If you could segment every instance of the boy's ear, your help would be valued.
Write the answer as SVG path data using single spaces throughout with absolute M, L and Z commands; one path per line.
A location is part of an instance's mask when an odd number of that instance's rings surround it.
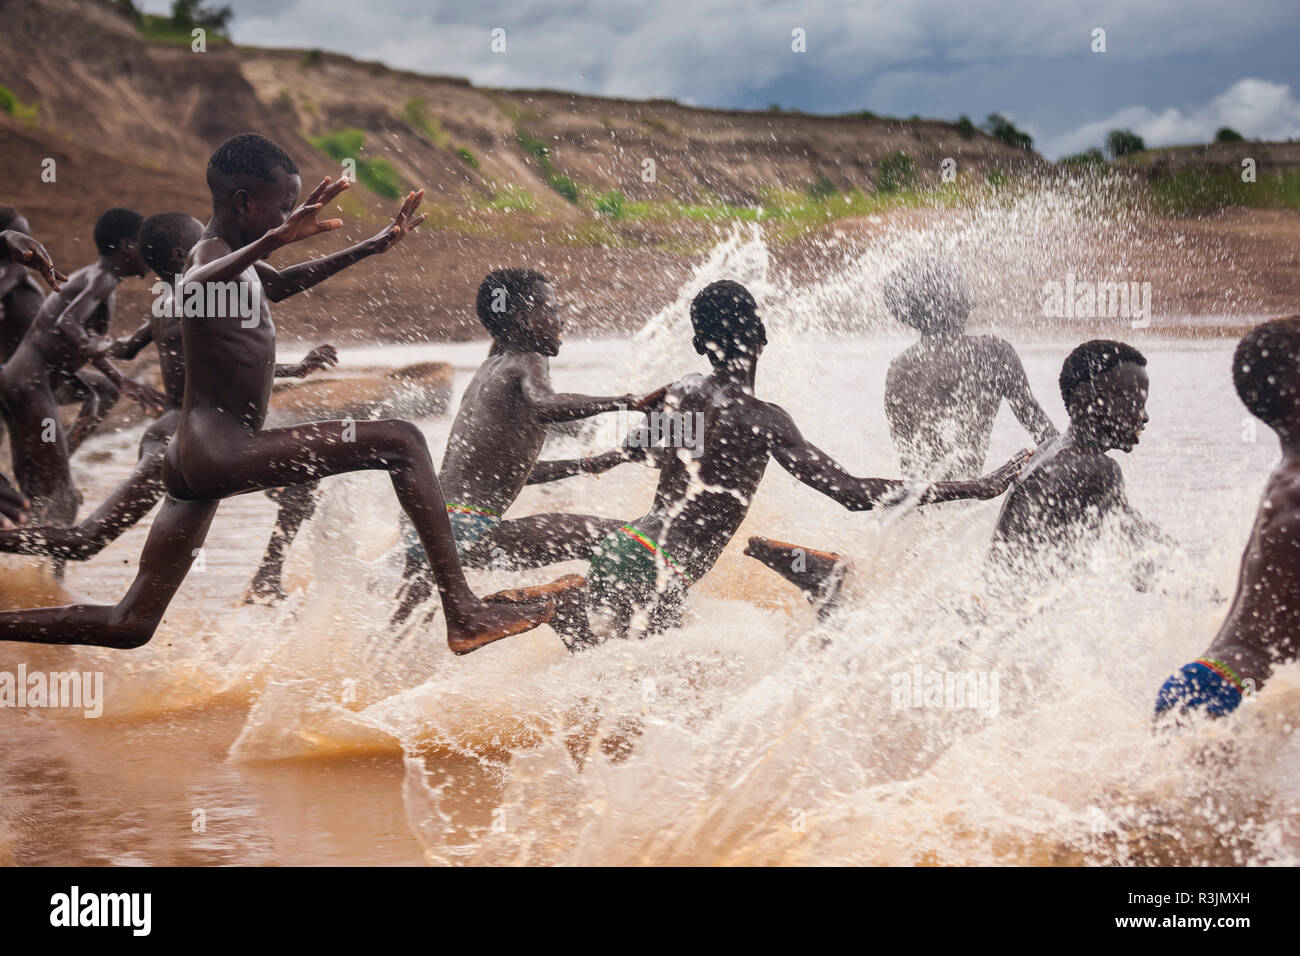
M 241 215 L 246 215 L 250 206 L 251 198 L 246 189 L 238 189 L 231 195 L 231 205 L 235 212 Z
M 705 340 L 697 334 L 692 339 L 694 349 L 698 354 L 706 356 L 709 354 Z

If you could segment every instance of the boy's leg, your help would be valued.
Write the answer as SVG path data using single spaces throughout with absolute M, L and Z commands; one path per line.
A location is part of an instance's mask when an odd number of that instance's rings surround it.
M 168 455 L 195 496 L 218 498 L 303 482 L 359 470 L 387 470 L 402 508 L 410 517 L 432 566 L 447 620 L 448 644 L 455 653 L 467 653 L 493 641 L 529 630 L 549 619 L 554 607 L 488 608 L 473 595 L 464 578 L 438 481 L 423 434 L 409 422 L 392 420 L 356 422 L 323 422 L 255 432 L 240 428 L 208 428 L 190 432 L 189 441 L 173 444 Z
M 211 500 L 180 500 L 168 497 L 154 522 L 143 550 L 136 578 L 123 600 L 116 605 L 81 605 L 0 612 L 0 639 L 34 643 L 97 646 L 127 649 L 141 646 L 152 637 L 169 604 L 188 572 L 205 538 L 219 502 Z
M 750 538 L 744 553 L 763 563 L 800 589 L 809 603 L 817 610 L 819 617 L 826 617 L 835 606 L 848 562 L 839 554 L 799 546 L 788 543 L 756 536 Z
M 532 515 L 503 521 L 498 528 L 484 536 L 465 555 L 464 563 L 469 567 L 484 568 L 492 566 L 495 557 L 504 554 L 503 560 L 511 569 L 528 569 L 571 560 L 588 560 L 594 546 L 624 524 L 624 520 L 560 513 Z
M 495 566 L 498 556 L 509 569 L 530 569 L 570 560 L 586 560 L 597 543 L 623 524 L 623 520 L 557 513 L 551 513 L 506 520 L 463 553 L 462 565 L 482 570 Z M 432 595 L 433 583 L 428 565 L 408 551 L 398 596 L 399 603 L 391 621 L 395 625 L 401 624 L 413 610 Z
M 120 397 L 119 391 L 106 376 L 94 369 L 83 369 L 69 379 L 65 387 L 58 390 L 57 397 L 61 404 L 82 403 L 77 417 L 68 433 L 68 455 L 72 454 L 98 427 L 114 406 Z
M 175 429 L 178 413 L 174 410 L 168 412 L 149 427 L 141 441 L 140 456 L 131 475 L 119 485 L 92 514 L 75 527 L 24 527 L 0 532 L 0 552 L 48 555 L 79 561 L 89 560 L 145 516 L 163 496 L 162 465 L 168 441 Z
M 319 482 L 310 482 L 266 491 L 266 495 L 279 505 L 275 524 L 265 552 L 245 597 L 245 603 L 283 599 L 285 595 L 281 578 L 283 565 L 290 547 L 302 525 L 314 512 L 318 500 Z
M 13 470 L 18 486 L 31 502 L 29 520 L 33 523 L 67 526 L 75 519 L 79 498 L 72 481 L 62 424 L 54 397 L 46 383 L 6 380 L 4 373 L 0 371 L 0 382 L 10 435 Z

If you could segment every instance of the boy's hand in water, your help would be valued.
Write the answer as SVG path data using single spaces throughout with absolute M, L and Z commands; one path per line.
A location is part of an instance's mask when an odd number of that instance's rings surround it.
M 121 383 L 120 390 L 123 395 L 137 402 L 146 413 L 156 416 L 166 410 L 167 405 L 165 396 L 154 388 L 129 378 L 124 378 Z
M 631 410 L 640 411 L 646 411 L 660 404 L 671 387 L 671 383 L 660 387 L 649 393 L 639 396 L 629 394 L 626 398 L 626 403 Z
M 342 178 L 336 181 L 327 176 L 307 198 L 305 202 L 292 212 L 288 219 L 280 226 L 267 232 L 267 237 L 278 246 L 283 246 L 326 232 L 341 228 L 342 219 L 318 220 L 317 216 L 324 205 L 330 202 L 349 186 L 349 181 Z
M 972 481 L 973 497 L 983 500 L 995 498 L 1003 494 L 1015 479 L 1034 453 L 1034 449 L 1023 449 L 1001 467 L 992 472 Z
M 409 192 L 392 224 L 364 243 L 371 252 L 378 253 L 386 252 L 405 235 L 419 225 L 426 217 L 425 213 L 415 217 L 414 215 L 424 196 L 424 190 Z
M 305 377 L 314 372 L 336 365 L 338 361 L 338 354 L 334 346 L 326 344 L 313 349 L 294 369 L 295 373 L 294 377 Z
M 67 277 L 53 267 L 52 259 L 41 243 L 26 234 L 12 230 L 0 231 L 0 240 L 8 256 L 11 260 L 36 270 L 51 289 L 57 292 Z

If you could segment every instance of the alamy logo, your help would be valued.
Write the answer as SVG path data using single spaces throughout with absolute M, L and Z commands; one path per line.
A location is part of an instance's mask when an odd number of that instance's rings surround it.
M 247 282 L 185 282 L 177 275 L 172 286 L 162 281 L 155 282 L 151 289 L 155 297 L 152 312 L 155 317 L 168 317 L 239 318 L 243 328 L 257 326 L 261 315 L 261 290 L 258 284 Z
M 923 671 L 919 664 L 913 670 L 894 673 L 891 678 L 892 704 L 894 709 L 920 708 L 945 709 L 976 709 L 987 718 L 997 717 L 999 707 L 999 677 L 997 672 L 956 671 Z
M 151 931 L 151 893 L 81 893 L 78 886 L 73 885 L 68 893 L 56 893 L 51 898 L 50 925 L 56 927 L 130 927 L 134 936 L 148 936 Z
M 631 423 L 627 407 L 619 406 L 619 432 L 627 436 L 625 442 L 628 447 L 643 448 L 671 448 L 685 450 L 691 458 L 699 459 L 703 452 L 703 412 L 650 411 L 645 413 L 646 422 Z
M 86 718 L 99 718 L 103 711 L 103 672 L 28 672 L 26 664 L 20 664 L 17 673 L 0 670 L 0 708 L 60 708 L 83 709 Z
M 1149 326 L 1152 313 L 1152 284 L 1148 282 L 1101 282 L 1077 281 L 1073 273 L 1067 273 L 1066 282 L 1048 281 L 1043 287 L 1042 315 L 1051 318 L 1129 318 L 1134 328 Z

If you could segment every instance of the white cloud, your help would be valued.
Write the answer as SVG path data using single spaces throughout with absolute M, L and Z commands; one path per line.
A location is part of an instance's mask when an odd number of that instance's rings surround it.
M 1107 133 L 1113 129 L 1130 129 L 1142 136 L 1149 147 L 1210 142 L 1220 127 L 1229 126 L 1249 139 L 1282 140 L 1300 136 L 1300 101 L 1295 98 L 1289 85 L 1245 77 L 1208 102 L 1185 113 L 1174 107 L 1156 111 L 1144 106 L 1131 106 L 1116 112 L 1105 119 L 1085 124 L 1044 144 L 1043 152 L 1051 159 L 1103 145 Z

